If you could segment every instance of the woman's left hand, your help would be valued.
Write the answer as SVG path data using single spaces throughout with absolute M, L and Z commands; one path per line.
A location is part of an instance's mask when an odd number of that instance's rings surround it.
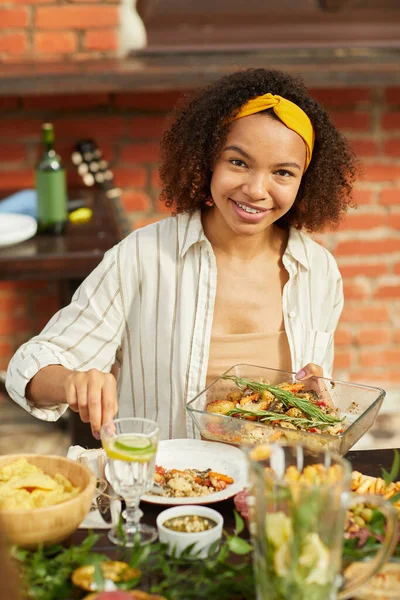
M 296 375 L 296 379 L 300 381 L 311 378 L 312 377 L 323 377 L 323 371 L 321 366 L 311 363 L 309 363 L 299 371 Z
M 311 363 L 309 363 L 300 370 L 295 376 L 298 381 L 307 381 L 307 388 L 315 391 L 318 395 L 319 399 L 325 401 L 329 406 L 333 406 L 332 400 L 326 388 L 324 380 L 319 379 L 323 376 L 323 370 L 321 366 Z

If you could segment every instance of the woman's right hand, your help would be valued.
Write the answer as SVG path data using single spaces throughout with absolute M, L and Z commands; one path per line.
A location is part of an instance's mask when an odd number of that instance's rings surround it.
M 90 423 L 93 435 L 96 439 L 100 438 L 99 431 L 102 425 L 112 420 L 118 412 L 118 408 L 116 379 L 112 373 L 104 373 L 94 369 L 84 372 L 74 371 L 66 378 L 65 385 L 66 402 L 73 411 L 79 413 L 81 420 L 85 423 Z

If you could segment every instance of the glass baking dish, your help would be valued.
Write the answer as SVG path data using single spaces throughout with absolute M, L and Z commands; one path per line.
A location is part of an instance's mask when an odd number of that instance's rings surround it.
M 315 380 L 324 387 L 341 417 L 346 417 L 343 432 L 336 435 L 289 429 L 276 425 L 266 424 L 255 421 L 207 412 L 206 407 L 212 401 L 226 398 L 227 393 L 239 390 L 233 381 L 224 377 L 232 376 L 266 382 L 275 385 L 285 382 L 296 382 L 295 373 L 252 365 L 239 364 L 234 366 L 209 385 L 188 403 L 186 408 L 203 438 L 210 440 L 241 446 L 277 441 L 293 441 L 297 440 L 319 449 L 322 447 L 344 455 L 372 426 L 385 396 L 385 391 L 379 388 L 325 378 L 314 378 L 314 382 L 304 380 L 306 390 L 315 388 Z

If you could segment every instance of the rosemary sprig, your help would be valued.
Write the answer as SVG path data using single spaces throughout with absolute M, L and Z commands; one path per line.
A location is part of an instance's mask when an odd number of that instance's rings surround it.
M 231 416 L 235 414 L 240 414 L 244 416 L 253 416 L 262 417 L 258 419 L 260 422 L 279 421 L 284 421 L 289 422 L 298 427 L 304 426 L 308 428 L 317 427 L 321 429 L 328 428 L 330 424 L 322 421 L 311 419 L 296 417 L 269 411 L 250 411 L 240 408 L 230 410 L 227 414 L 227 416 Z
M 237 377 L 232 375 L 224 375 L 223 379 L 231 380 L 236 384 L 239 389 L 243 391 L 247 388 L 249 388 L 256 392 L 261 393 L 263 391 L 267 391 L 273 394 L 277 399 L 281 400 L 285 407 L 295 407 L 303 411 L 310 418 L 330 425 L 343 422 L 344 418 L 341 419 L 325 413 L 317 406 L 313 403 L 305 398 L 300 398 L 290 392 L 269 384 L 254 381 L 249 379 Z

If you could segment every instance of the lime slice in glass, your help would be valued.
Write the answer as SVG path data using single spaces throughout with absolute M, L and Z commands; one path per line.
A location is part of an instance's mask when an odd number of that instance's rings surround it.
M 157 445 L 147 438 L 133 435 L 124 435 L 108 441 L 104 445 L 104 449 L 109 457 L 110 459 L 119 460 L 130 462 L 147 462 L 151 460 L 157 449 Z
M 117 438 L 114 443 L 115 448 L 118 449 L 129 452 L 139 452 L 148 451 L 152 446 L 151 440 L 146 438 L 142 438 L 137 436 L 129 436 L 121 438 Z

